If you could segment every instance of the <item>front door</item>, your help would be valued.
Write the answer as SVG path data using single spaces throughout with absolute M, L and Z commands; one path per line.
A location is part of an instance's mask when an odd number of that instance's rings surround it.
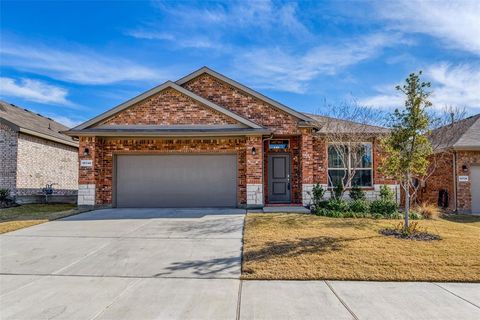
M 287 154 L 277 154 L 273 155 L 269 155 L 268 160 L 268 197 L 270 203 L 286 203 L 290 202 L 291 198 L 291 194 L 290 175 L 290 156 Z

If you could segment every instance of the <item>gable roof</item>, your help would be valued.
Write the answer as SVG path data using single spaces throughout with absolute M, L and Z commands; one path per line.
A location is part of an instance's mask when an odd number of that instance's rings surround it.
M 204 66 L 188 75 L 176 81 L 176 84 L 181 85 L 205 73 L 226 83 L 238 89 L 247 93 L 252 96 L 277 108 L 301 120 L 308 122 L 313 121 L 309 117 L 302 113 L 296 111 L 272 99 L 267 97 L 260 93 L 240 83 Z
M 57 122 L 52 119 L 3 101 L 0 101 L 0 122 L 5 124 L 12 128 L 14 131 L 23 133 L 71 146 L 78 147 L 78 141 L 73 140 L 73 138 L 62 133 L 69 128 Z
M 321 115 L 305 114 L 314 120 L 318 128 L 317 134 L 340 133 L 348 133 L 352 132 L 359 131 L 366 134 L 385 134 L 389 132 L 389 129 L 384 127 L 364 124 L 347 120 L 339 119 Z
M 254 129 L 263 129 L 265 128 L 233 112 L 210 101 L 203 98 L 171 81 L 166 81 L 166 82 L 147 91 L 115 107 L 103 113 L 98 116 L 87 121 L 70 130 L 69 134 L 75 131 L 78 131 L 86 129 L 120 112 L 147 98 L 168 88 L 171 88 L 214 110 L 234 119 L 247 126 Z
M 480 114 L 478 114 L 467 118 L 436 129 L 431 132 L 430 138 L 434 146 L 440 149 L 450 148 L 457 149 L 480 149 Z

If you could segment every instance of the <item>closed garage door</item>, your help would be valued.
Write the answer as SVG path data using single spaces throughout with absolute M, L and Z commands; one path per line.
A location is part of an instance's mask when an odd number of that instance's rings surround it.
M 116 156 L 115 199 L 116 207 L 236 207 L 236 193 L 237 183 L 236 179 L 237 167 L 236 155 L 223 155 L 120 155 Z
M 472 166 L 471 169 L 471 187 L 472 207 L 472 213 L 480 213 L 480 166 Z

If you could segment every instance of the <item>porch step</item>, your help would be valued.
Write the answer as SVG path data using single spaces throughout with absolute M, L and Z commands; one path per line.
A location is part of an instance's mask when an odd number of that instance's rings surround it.
M 266 207 L 263 207 L 263 212 L 266 213 L 310 213 L 310 211 L 306 208 L 302 206 L 270 206 Z

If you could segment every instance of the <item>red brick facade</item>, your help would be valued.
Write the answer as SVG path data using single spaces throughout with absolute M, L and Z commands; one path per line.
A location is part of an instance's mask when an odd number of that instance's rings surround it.
M 420 187 L 418 193 L 416 201 L 420 203 L 425 202 L 434 204 L 438 204 L 439 194 L 440 189 L 448 191 L 448 210 L 468 213 L 472 209 L 471 205 L 472 201 L 471 184 L 472 179 L 471 174 L 471 170 L 472 166 L 480 166 L 480 151 L 461 151 L 447 150 L 436 154 L 432 157 L 430 170 L 433 172 Z M 469 181 L 459 181 L 459 176 L 467 176 Z
M 267 127 L 272 130 L 275 134 L 292 135 L 301 133 L 298 127 L 298 119 L 254 97 L 207 74 L 204 74 L 184 84 L 183 87 L 193 92 L 202 97 L 228 109 L 260 125 Z
M 144 100 L 116 115 L 104 122 L 104 124 L 127 125 L 167 125 L 216 124 L 237 124 L 237 121 L 211 109 L 178 92 L 173 89 L 167 89 Z

